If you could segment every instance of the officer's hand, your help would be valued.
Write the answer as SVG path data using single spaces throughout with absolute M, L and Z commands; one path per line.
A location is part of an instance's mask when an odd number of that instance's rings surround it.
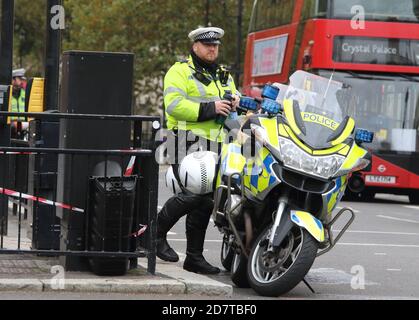
M 237 95 L 233 95 L 233 99 L 234 99 L 232 103 L 232 112 L 236 112 L 238 107 L 239 107 L 240 99 L 241 98 Z
M 227 117 L 230 113 L 232 109 L 231 104 L 229 101 L 221 100 L 223 101 L 219 101 L 215 102 L 215 108 L 216 114 L 219 114 L 224 116 Z

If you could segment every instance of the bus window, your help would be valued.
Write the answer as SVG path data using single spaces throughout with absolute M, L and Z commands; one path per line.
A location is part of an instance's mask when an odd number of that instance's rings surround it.
M 419 0 L 338 0 L 330 0 L 331 8 L 331 18 L 353 19 L 354 13 L 354 6 L 362 6 L 365 13 L 365 20 L 392 21 L 419 22 Z
M 305 0 L 304 3 L 303 11 L 302 12 L 302 16 L 303 20 L 305 20 L 315 18 L 325 18 L 327 15 L 327 4 L 328 0 Z
M 294 8 L 295 0 L 256 0 L 255 2 L 250 31 L 251 32 L 272 28 L 283 25 L 291 24 Z
M 374 150 L 400 151 L 419 152 L 419 78 L 394 75 L 359 74 L 342 72 L 335 72 L 334 79 L 349 85 L 356 94 L 353 98 L 353 109 L 348 113 L 356 119 L 357 126 L 375 132 L 375 138 L 373 143 L 368 146 Z M 324 77 L 330 76 L 330 71 L 318 71 Z

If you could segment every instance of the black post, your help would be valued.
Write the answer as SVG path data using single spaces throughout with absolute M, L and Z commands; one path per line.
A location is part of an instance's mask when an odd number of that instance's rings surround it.
M 46 8 L 46 41 L 44 61 L 44 75 L 45 79 L 44 94 L 44 108 L 46 111 L 53 110 L 59 110 L 59 68 L 61 48 L 61 30 L 56 17 L 61 13 L 56 8 L 62 9 L 62 0 L 48 0 Z M 59 233 L 51 231 L 59 229 L 60 221 L 56 216 L 56 208 L 40 205 L 34 203 L 29 212 L 33 222 L 33 232 L 32 247 L 36 249 L 55 250 L 59 250 Z M 44 198 L 49 199 L 55 198 L 56 175 L 58 163 L 58 155 L 40 155 L 33 159 L 29 163 L 29 171 L 28 188 L 30 194 L 36 194 Z M 32 147 L 40 148 L 44 147 L 53 148 L 59 148 L 59 120 L 41 120 L 31 121 L 30 126 L 31 135 L 29 139 Z M 54 181 L 49 185 L 36 186 L 35 181 L 46 181 L 46 179 Z
M 159 166 L 155 158 L 157 145 L 156 136 L 158 129 L 153 126 L 152 134 L 148 141 L 144 141 L 150 148 L 153 152 L 153 155 L 149 157 L 142 157 L 138 160 L 135 173 L 140 177 L 139 187 L 137 190 L 137 194 L 139 206 L 136 208 L 140 224 L 148 225 L 148 230 L 144 238 L 140 238 L 140 244 L 147 249 L 147 254 L 148 262 L 147 269 L 148 273 L 154 275 L 156 271 L 156 249 L 157 227 L 157 207 L 158 203 L 159 175 Z M 138 129 L 137 132 L 136 137 L 141 137 L 141 133 Z
M 4 98 L 5 98 L 7 87 L 11 85 L 12 81 L 13 55 L 13 43 L 14 21 L 14 0 L 1 0 L 1 23 L 0 56 L 0 89 L 2 92 Z M 6 147 L 10 147 L 11 143 L 10 134 L 10 125 L 8 125 L 6 119 L 3 119 L 0 123 L 0 146 Z M 0 196 L 0 222 L 4 234 L 7 234 L 8 198 L 4 196 Z M 6 187 L 6 184 L 9 180 L 9 172 L 0 173 L 0 187 Z M 0 166 L 1 170 L 5 170 L 10 167 L 6 164 L 8 160 L 5 156 L 0 157 Z M 8 106 L 2 105 L 2 111 L 8 111 Z
M 45 104 L 45 110 L 58 110 L 59 92 L 59 70 L 61 47 L 61 29 L 54 27 L 51 23 L 54 13 L 52 13 L 52 9 L 56 6 L 62 6 L 63 0 L 48 0 L 47 7 L 46 37 L 45 67 Z
M 206 0 L 205 13 L 205 26 L 209 26 L 210 20 L 210 0 Z
M 243 9 L 243 0 L 238 0 L 238 7 L 237 28 L 237 42 L 236 61 L 235 82 L 236 86 L 239 86 L 241 71 L 241 61 L 242 43 L 242 39 Z

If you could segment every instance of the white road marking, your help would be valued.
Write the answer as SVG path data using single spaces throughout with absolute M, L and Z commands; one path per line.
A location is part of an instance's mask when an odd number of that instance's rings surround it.
M 374 255 L 379 256 L 387 256 L 387 253 L 374 253 Z
M 403 270 L 401 269 L 387 269 L 387 271 L 392 271 L 399 272 Z
M 385 247 L 389 247 L 408 248 L 419 248 L 419 245 L 410 245 L 390 244 L 383 244 L 365 243 L 337 243 L 337 245 L 346 246 L 356 246 Z M 179 242 L 186 242 L 186 239 L 168 239 L 169 243 L 170 241 Z M 212 243 L 222 243 L 222 240 L 205 240 L 205 242 Z
M 375 231 L 365 231 L 353 230 L 349 230 L 344 233 L 355 233 L 374 234 L 393 235 L 398 235 L 415 236 L 419 236 L 419 233 L 411 233 L 397 232 L 393 232 Z M 339 232 L 342 230 L 336 229 L 331 230 L 334 232 Z
M 162 206 L 159 206 L 157 207 L 158 211 L 162 210 Z
M 377 215 L 377 217 L 386 219 L 399 221 L 412 223 L 419 224 L 419 221 L 412 220 L 406 219 L 402 219 L 389 216 L 379 215 Z
M 177 235 L 177 233 L 172 232 L 168 232 L 168 235 Z
M 391 244 L 383 244 L 365 243 L 337 243 L 337 245 L 350 246 L 362 246 L 381 247 L 390 247 L 407 248 L 419 248 L 419 245 L 409 245 Z
M 419 210 L 419 206 L 403 206 L 406 208 Z
M 179 242 L 186 242 L 186 239 L 167 239 L 170 243 L 170 241 Z M 222 240 L 205 240 L 205 242 L 218 243 L 222 243 Z

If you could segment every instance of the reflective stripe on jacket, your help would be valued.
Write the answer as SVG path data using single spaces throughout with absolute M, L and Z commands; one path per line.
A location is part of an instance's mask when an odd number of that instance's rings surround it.
M 234 94 L 239 94 L 231 76 L 226 86 L 222 85 L 219 79 L 215 79 L 208 73 L 202 72 L 212 82 L 207 86 L 194 77 L 196 70 L 191 57 L 185 62 L 179 62 L 172 66 L 165 76 L 164 85 L 164 102 L 168 129 L 191 130 L 195 135 L 202 136 L 207 139 L 221 141 L 223 137 L 220 131 L 222 127 L 213 120 L 198 122 L 201 103 L 205 103 L 219 101 L 224 95 L 226 91 L 230 91 Z
M 23 89 L 21 89 L 20 94 L 18 98 L 14 98 L 16 97 L 12 96 L 12 101 L 11 112 L 25 112 L 25 107 L 26 91 Z M 13 121 L 24 121 L 27 119 L 25 118 L 11 117 L 9 118 Z

